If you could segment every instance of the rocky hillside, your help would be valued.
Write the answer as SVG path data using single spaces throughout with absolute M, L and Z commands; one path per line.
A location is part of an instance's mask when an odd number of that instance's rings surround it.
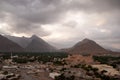
M 31 41 L 26 48 L 27 51 L 30 52 L 28 51 L 33 52 L 54 52 L 58 50 L 52 46 L 40 38 L 35 35 L 34 35 L 30 38 L 31 40 Z
M 77 54 L 105 54 L 111 52 L 107 50 L 102 47 L 94 41 L 87 39 L 85 39 L 81 41 L 76 44 L 71 48 L 68 50 L 68 52 L 74 54 L 72 53 Z
M 35 35 L 34 35 L 31 37 L 30 38 L 26 37 L 18 37 L 6 35 L 4 36 L 6 37 L 19 45 L 26 50 L 24 51 L 27 52 L 55 52 L 58 50 L 56 48 L 52 46 L 42 39 Z
M 21 52 L 25 50 L 20 46 L 14 42 L 5 37 L 1 35 L 0 36 L 0 52 Z

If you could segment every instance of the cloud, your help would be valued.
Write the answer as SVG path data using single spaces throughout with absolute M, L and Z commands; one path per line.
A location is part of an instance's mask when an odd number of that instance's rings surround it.
M 20 35 L 25 34 L 23 35 L 29 36 L 33 34 L 40 35 L 38 36 L 43 37 L 50 42 L 56 45 L 58 42 L 60 46 L 60 49 L 63 44 L 63 47 L 68 47 L 72 45 L 76 42 L 81 40 L 84 38 L 88 38 L 93 39 L 104 45 L 108 45 L 114 48 L 117 42 L 117 48 L 120 43 L 115 39 L 120 40 L 120 35 L 119 37 L 120 32 L 119 29 L 120 23 L 120 0 L 0 0 L 0 33 L 5 34 L 9 34 L 13 35 L 15 34 L 19 36 Z M 110 42 L 105 40 L 113 40 Z
M 49 35 L 49 32 L 45 32 L 45 30 L 40 26 L 43 24 L 48 24 L 53 23 L 58 20 L 61 15 L 60 15 L 61 13 L 59 7 L 60 1 L 52 0 L 33 0 L 35 1 L 31 0 L 1 0 L 0 3 L 0 10 L 1 8 L 0 14 L 0 18 L 1 18 L 0 20 L 2 20 L 9 25 L 11 32 L 13 32 L 17 34 L 23 33 L 30 34 L 28 35 L 33 34 L 39 34 L 40 37 Z
M 119 3 L 120 5 L 120 0 L 71 0 L 71 2 L 70 2 L 68 7 L 71 9 L 71 8 L 77 10 L 81 10 L 92 13 L 95 12 L 105 12 L 119 10 L 120 6 Z

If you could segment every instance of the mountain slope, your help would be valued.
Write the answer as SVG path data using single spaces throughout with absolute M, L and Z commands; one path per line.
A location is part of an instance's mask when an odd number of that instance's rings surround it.
M 7 35 L 3 35 L 6 37 L 19 45 L 24 48 L 28 47 L 26 46 L 32 41 L 28 38 L 23 36 L 24 37 L 18 37 Z
M 81 41 L 76 44 L 71 48 L 70 48 L 68 52 L 70 53 L 81 54 L 103 54 L 111 52 L 109 51 L 108 51 L 100 46 L 100 45 L 93 41 L 88 39 L 85 39 Z
M 22 52 L 24 49 L 17 44 L 7 38 L 2 36 L 1 34 L 0 36 L 0 52 Z
M 52 46 L 40 38 L 35 35 L 33 35 L 33 36 L 29 38 L 25 37 L 18 37 L 6 35 L 4 36 L 6 37 L 19 45 L 24 48 L 26 52 L 55 52 L 58 50 Z
M 40 38 L 35 35 L 34 34 L 31 38 L 30 37 L 31 41 L 27 47 L 26 48 L 27 51 L 32 52 L 53 52 L 57 51 L 55 47 L 54 49 L 54 47 L 50 45 L 46 42 Z

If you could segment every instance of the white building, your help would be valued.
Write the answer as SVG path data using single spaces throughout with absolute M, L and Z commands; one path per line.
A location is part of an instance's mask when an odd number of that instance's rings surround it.
M 17 66 L 4 66 L 1 68 L 6 69 L 17 69 L 19 67 Z
M 55 79 L 55 77 L 61 75 L 59 73 L 53 72 L 54 73 L 49 73 L 49 76 L 53 79 Z

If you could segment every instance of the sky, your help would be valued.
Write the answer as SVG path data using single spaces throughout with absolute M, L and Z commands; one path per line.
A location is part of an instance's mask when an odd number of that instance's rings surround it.
M 83 40 L 84 38 L 88 38 L 93 40 L 95 41 L 104 47 L 108 49 L 111 49 L 116 51 L 120 51 L 120 0 L 0 0 L 0 34 L 16 36 L 26 36 L 28 37 L 34 34 L 42 38 L 54 46 L 58 48 L 65 48 L 73 46 L 73 45 L 79 41 Z

